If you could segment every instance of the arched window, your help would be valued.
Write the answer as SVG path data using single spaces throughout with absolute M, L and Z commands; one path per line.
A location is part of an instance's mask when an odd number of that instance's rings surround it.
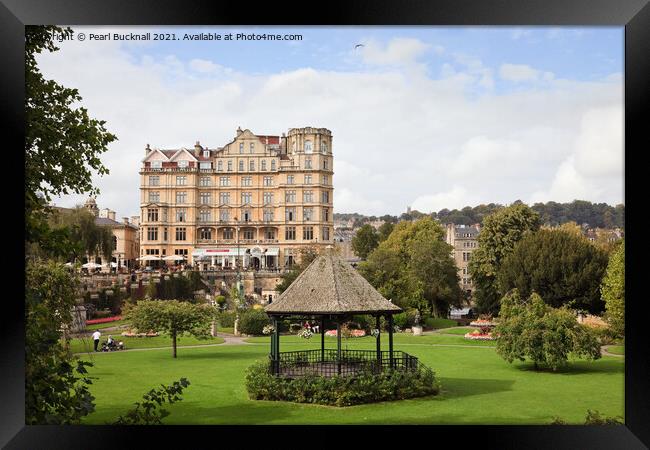
M 305 153 L 312 153 L 313 151 L 312 141 L 308 140 L 307 139 L 304 143 L 304 149 Z

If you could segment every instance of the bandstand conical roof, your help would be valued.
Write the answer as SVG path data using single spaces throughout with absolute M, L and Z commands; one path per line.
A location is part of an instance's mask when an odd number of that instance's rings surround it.
M 332 251 L 328 250 L 316 258 L 276 300 L 264 308 L 269 315 L 302 314 L 347 314 L 396 313 L 402 310 L 386 299 L 346 261 Z

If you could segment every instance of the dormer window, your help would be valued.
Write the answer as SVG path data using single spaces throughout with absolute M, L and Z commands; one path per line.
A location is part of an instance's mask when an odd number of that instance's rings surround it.
M 208 158 L 210 157 L 210 152 L 209 150 L 205 150 L 203 153 L 203 157 Z
M 178 167 L 181 168 L 187 168 L 188 166 L 188 161 L 186 160 L 180 160 L 182 161 L 178 161 Z
M 152 161 L 151 163 L 151 167 L 155 169 L 156 169 L 162 168 L 162 161 Z
M 308 140 L 307 139 L 304 143 L 304 149 L 305 153 L 312 153 L 313 149 L 312 145 L 312 141 Z

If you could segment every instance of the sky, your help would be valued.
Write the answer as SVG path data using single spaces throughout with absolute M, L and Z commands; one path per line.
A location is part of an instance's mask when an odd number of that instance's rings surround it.
M 91 117 L 107 121 L 105 127 L 118 138 L 100 158 L 111 174 L 93 177 L 100 190 L 97 206 L 117 211 L 117 217 L 139 215 L 139 170 L 147 144 L 160 149 L 191 148 L 196 141 L 212 149 L 232 141 L 238 127 L 263 135 L 279 135 L 291 128 L 311 126 L 332 130 L 334 163 L 334 212 L 400 215 L 408 207 L 427 212 L 493 203 L 587 200 L 615 205 L 624 202 L 623 79 L 624 27 L 137 27 L 103 27 L 73 26 L 73 40 L 60 42 L 58 52 L 41 54 L 37 61 L 45 77 L 78 90 Z M 164 33 L 177 40 L 115 40 L 113 35 L 145 34 Z M 53 200 L 59 206 L 70 207 L 85 202 L 85 196 L 70 195 Z M 232 40 L 189 40 L 199 33 L 232 34 Z M 300 40 L 264 40 L 261 35 L 300 35 Z M 238 38 L 238 34 L 258 36 L 257 40 Z M 89 39 L 108 33 L 110 40 Z

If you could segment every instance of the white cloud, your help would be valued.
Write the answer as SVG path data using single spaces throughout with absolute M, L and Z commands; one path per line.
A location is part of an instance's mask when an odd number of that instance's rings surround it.
M 139 214 L 139 168 L 146 143 L 162 148 L 191 147 L 197 139 L 212 149 L 231 141 L 238 125 L 260 134 L 280 134 L 293 127 L 312 126 L 325 127 L 333 131 L 335 212 L 359 212 L 369 214 L 400 214 L 409 205 L 422 211 L 494 202 L 505 203 L 537 197 L 553 200 L 590 195 L 594 201 L 622 202 L 622 172 L 612 165 L 616 155 L 624 153 L 614 125 L 622 126 L 622 81 L 613 77 L 598 82 L 574 82 L 538 74 L 539 79 L 548 78 L 543 87 L 502 94 L 488 89 L 486 94 L 470 97 L 467 92 L 490 86 L 494 69 L 471 55 L 459 55 L 444 49 L 451 58 L 441 77 L 428 77 L 421 71 L 409 70 L 427 50 L 425 44 L 417 40 L 396 39 L 383 46 L 371 47 L 370 60 L 384 64 L 379 74 L 366 67 L 353 71 L 326 71 L 307 67 L 263 75 L 252 75 L 231 70 L 226 62 L 185 58 L 181 55 L 147 56 L 146 45 L 133 54 L 132 49 L 110 41 L 96 44 L 66 42 L 57 53 L 40 55 L 39 62 L 45 75 L 78 90 L 91 116 L 106 121 L 106 128 L 119 137 L 101 157 L 112 173 L 94 180 L 101 190 L 98 205 L 116 210 L 119 216 Z M 56 201 L 63 206 L 71 206 L 84 199 L 71 196 Z
M 417 39 L 409 38 L 394 38 L 384 46 L 376 41 L 370 40 L 363 43 L 364 47 L 359 47 L 360 52 L 363 62 L 367 64 L 380 65 L 389 65 L 412 64 L 416 62 L 417 58 L 428 50 L 431 46 Z M 437 46 L 433 49 L 437 53 L 444 51 L 444 48 Z
M 503 64 L 500 66 L 499 73 L 500 77 L 505 80 L 517 82 L 526 81 L 536 81 L 539 76 L 539 71 L 534 69 L 527 65 L 517 64 Z

